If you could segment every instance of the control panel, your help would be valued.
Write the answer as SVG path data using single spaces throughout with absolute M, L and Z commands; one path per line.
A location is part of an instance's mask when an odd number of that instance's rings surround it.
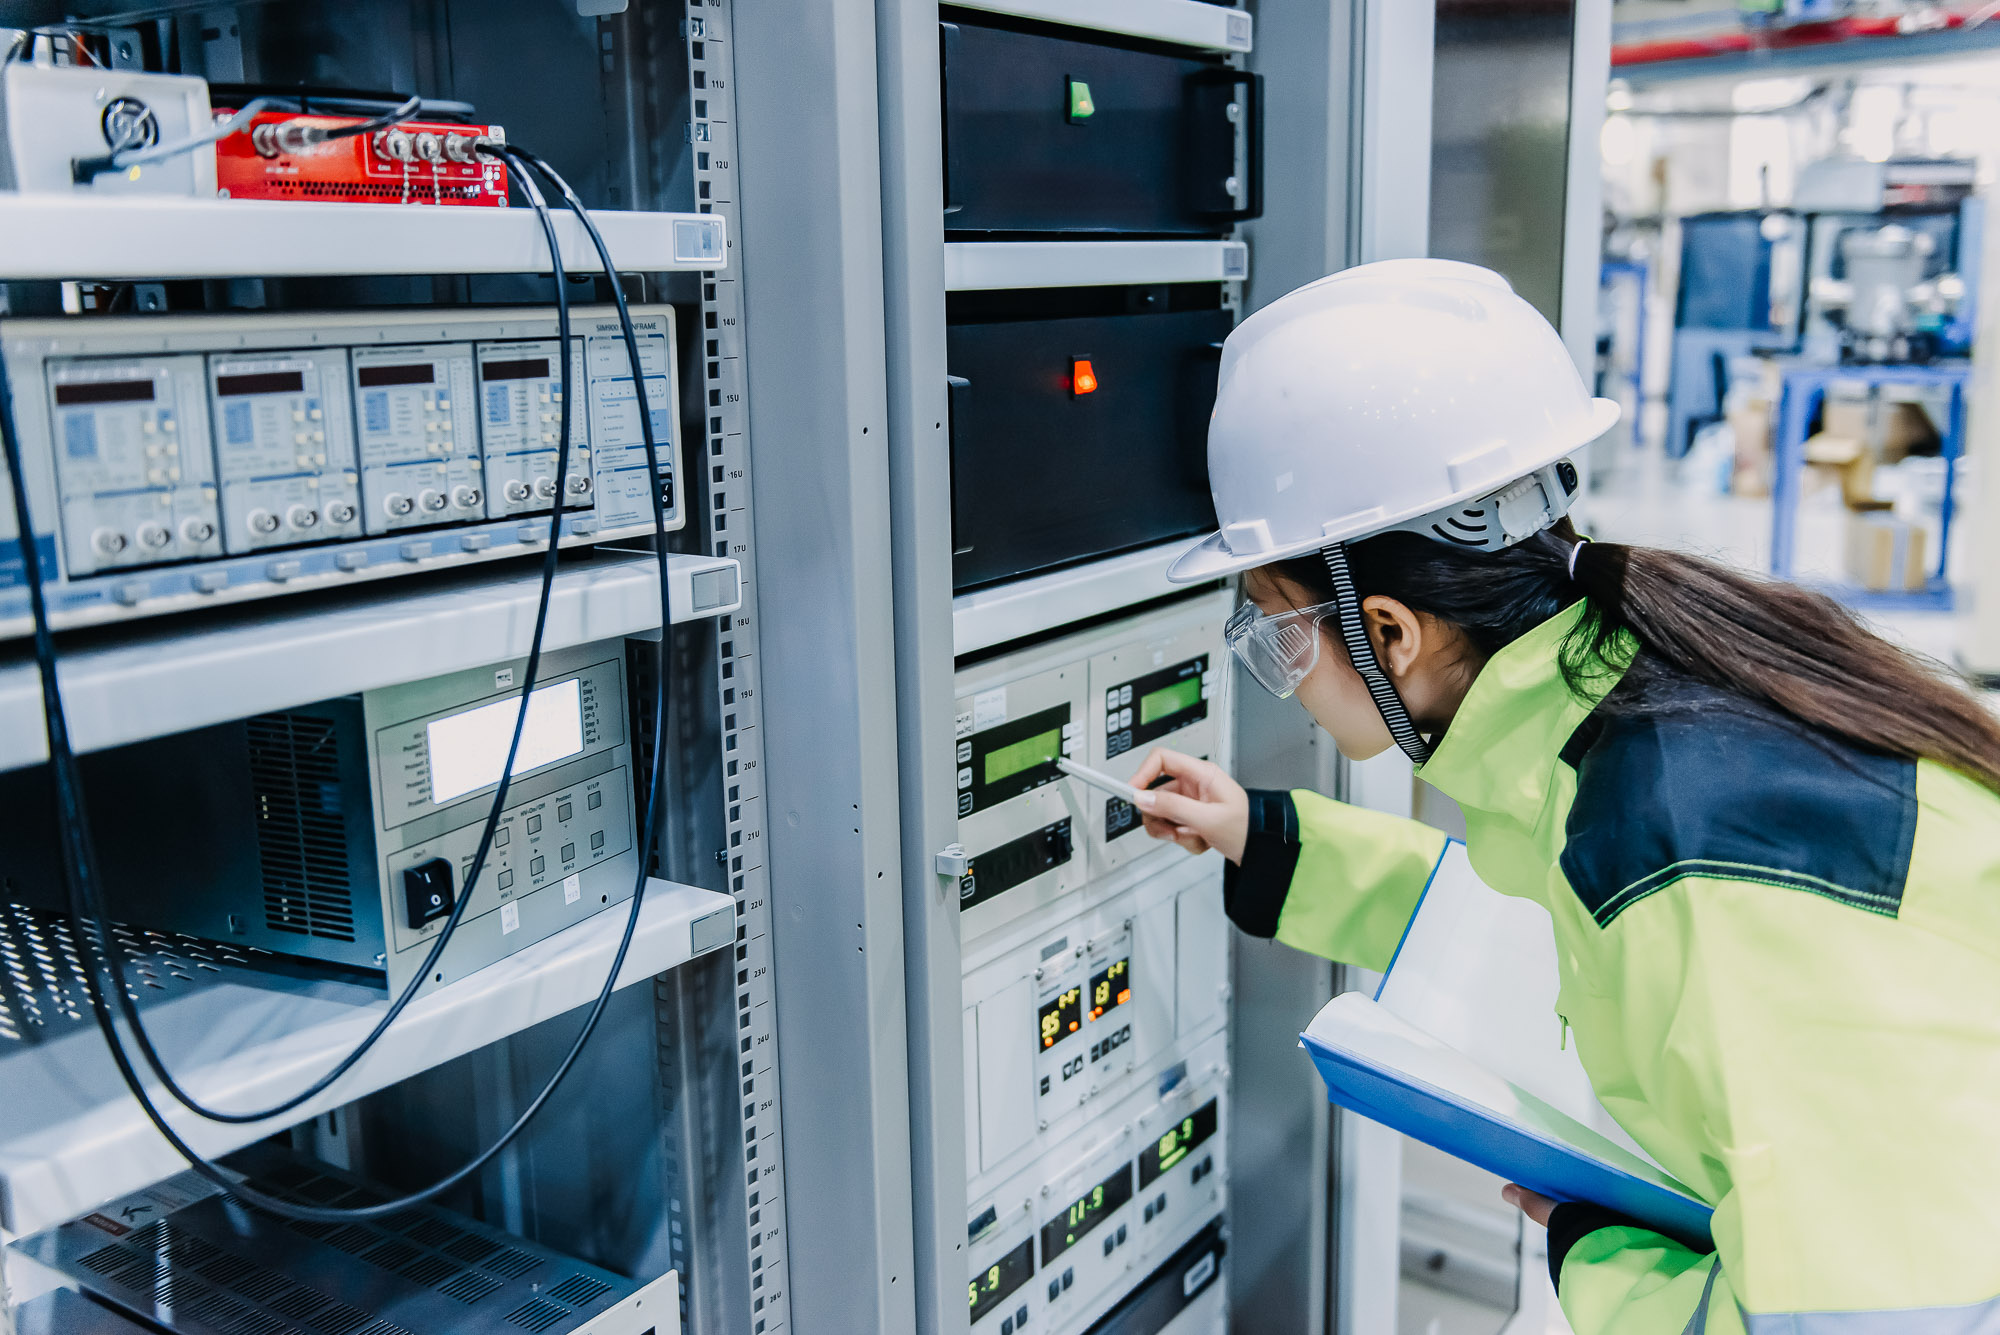
M 961 664 L 957 678 L 956 797 L 967 868 L 960 881 L 965 1131 L 969 1239 L 968 1300 L 974 1335 L 1079 1335 L 1148 1285 L 1222 1215 L 1222 1128 L 1227 1118 L 1228 925 L 1222 905 L 1220 855 L 1195 856 L 1145 835 L 1130 804 L 1064 773 L 1055 761 L 1066 755 L 1122 779 L 1131 777 L 1154 745 L 1228 763 L 1222 633 L 1234 596 L 1219 589 L 980 662 Z M 1196 1289 L 1214 1281 L 1215 1250 Z
M 1087 815 L 1082 799 L 1054 762 L 1061 756 L 1082 759 L 1088 671 L 1085 664 L 1070 663 L 966 689 L 963 678 L 957 708 L 956 775 L 960 840 L 971 859 L 960 881 L 960 902 L 968 934 L 1008 921 L 1081 887 L 1089 865 L 1081 834 Z
M 161 561 L 218 556 L 223 549 L 214 460 L 208 449 L 182 450 L 182 439 L 206 441 L 209 419 L 204 361 L 199 355 L 147 359 L 66 359 L 50 365 L 47 390 L 59 433 L 54 460 L 63 501 L 64 560 L 71 570 L 106 570 Z
M 589 453 L 588 413 L 572 412 L 570 457 L 565 477 L 556 477 L 563 401 L 560 348 L 554 339 L 480 345 L 477 352 L 478 399 L 489 517 L 498 518 L 550 511 L 559 488 L 563 490 L 565 508 L 588 509 L 593 503 Z M 571 353 L 572 398 L 585 385 L 584 348 L 573 342 Z
M 1182 615 L 1149 618 L 1131 637 L 1091 658 L 1090 765 L 1118 778 L 1131 778 L 1153 747 L 1167 747 L 1206 759 L 1216 759 L 1227 707 L 1219 695 L 1219 683 L 1227 680 L 1220 639 L 1228 607 L 1211 597 Z M 1136 808 L 1122 798 L 1092 790 L 1090 806 L 1092 870 L 1101 875 L 1157 847 L 1144 833 Z
M 976 1335 L 1059 1335 L 1082 1330 L 1121 1295 L 1194 1238 L 1222 1212 L 1228 1173 L 1225 1127 L 1228 1072 L 1225 1036 L 1219 1031 L 1106 1110 L 1060 1152 L 970 1196 L 968 1300 L 971 1326 Z
M 630 896 L 636 872 L 636 839 L 622 641 L 544 656 L 544 669 L 527 704 L 508 800 L 466 910 L 441 967 L 448 981 Z M 516 682 L 525 664 L 510 663 L 367 693 L 363 698 L 373 787 L 377 858 L 391 988 L 416 969 L 465 887 L 522 706 Z
M 1120 778 L 1130 778 L 1155 744 L 1219 761 L 1226 712 L 1218 695 L 1223 651 L 1220 633 L 1233 601 L 1230 593 L 1211 594 L 960 670 L 956 708 L 958 836 L 971 861 L 959 884 L 964 936 L 969 940 L 1037 910 L 1132 861 L 1179 856 L 1171 848 L 1146 837 L 1132 804 L 1063 774 L 1054 761 L 1064 754 Z
M 999 935 L 993 952 L 973 957 L 964 975 L 967 1074 L 968 1162 L 975 1180 L 1012 1172 L 1074 1140 L 1105 1104 L 1117 1101 L 1165 1060 L 1223 1027 L 1228 936 L 1221 904 L 1219 857 L 1183 858 L 1093 907 L 1035 930 L 1030 923 Z
M 651 533 L 655 492 L 665 503 L 670 529 L 684 524 L 672 307 L 637 307 L 645 399 L 660 458 L 657 477 L 646 465 L 640 399 L 615 313 L 597 307 L 573 311 L 570 467 L 554 476 L 563 409 L 554 313 L 536 309 L 29 320 L 10 322 L 1 348 L 14 386 L 32 523 L 52 557 L 44 574 L 52 619 L 58 627 L 157 613 L 535 550 L 550 539 L 546 515 L 562 495 L 562 544 Z M 0 552 L 0 638 L 27 632 L 27 603 L 18 553 Z
M 360 534 L 360 494 L 349 411 L 349 362 L 345 349 L 307 349 L 209 357 L 211 411 L 216 427 L 212 444 L 219 478 L 225 552 L 237 555 Z M 195 439 L 183 445 L 183 454 L 201 454 L 210 443 Z M 94 497 L 66 494 L 66 506 L 91 503 Z M 82 414 L 72 410 L 62 416 L 66 433 Z
M 355 420 L 366 531 L 377 534 L 486 517 L 484 478 L 473 389 L 473 348 L 469 345 L 439 344 L 355 350 L 353 357 Z

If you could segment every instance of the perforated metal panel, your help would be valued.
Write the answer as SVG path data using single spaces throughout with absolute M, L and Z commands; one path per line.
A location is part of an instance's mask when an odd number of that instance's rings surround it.
M 644 1286 L 438 1207 L 419 1207 L 376 1220 L 338 1225 L 293 1221 L 228 1199 L 185 1177 L 20 1243 L 22 1250 L 70 1277 L 82 1288 L 181 1335 L 481 1335 L 558 1335 L 579 1329 Z M 267 1146 L 256 1146 L 231 1160 L 257 1188 L 287 1200 L 350 1208 L 382 1202 L 388 1193 L 338 1169 Z

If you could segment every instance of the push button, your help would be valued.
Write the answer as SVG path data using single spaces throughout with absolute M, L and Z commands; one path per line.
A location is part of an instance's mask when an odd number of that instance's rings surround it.
M 560 855 L 560 860 L 565 863 L 573 861 L 575 856 L 575 845 L 572 843 L 566 843 L 561 846 Z
M 1060 1296 L 1061 1290 L 1061 1283 L 1059 1278 L 1051 1278 L 1048 1283 L 1048 1295 L 1050 1301 L 1054 1301 Z
M 1000 1335 L 1014 1335 L 1014 1321 L 1011 1315 L 1003 1318 L 1000 1329 Z
M 1079 124 L 1086 122 L 1094 116 L 1095 111 L 1094 102 L 1089 85 L 1084 81 L 1072 78 L 1067 81 L 1067 118 L 1070 123 Z
M 605 842 L 605 832 L 600 830 L 592 832 L 590 839 L 590 846 L 593 851 L 601 850 L 604 846 Z
M 558 804 L 557 817 L 559 821 L 569 821 L 573 815 L 573 805 L 568 802 Z
M 603 799 L 603 793 L 594 791 L 588 794 L 586 806 L 588 810 L 595 810 L 601 807 Z
M 1024 1330 L 1028 1322 L 1028 1307 L 1024 1304 L 1018 1308 L 1014 1318 L 1017 1330 Z
M 544 872 L 546 863 L 544 857 L 538 855 L 530 859 L 529 868 L 531 876 L 540 877 Z
M 496 830 L 493 842 L 495 847 L 504 847 L 509 844 L 511 837 L 510 827 L 501 824 Z
M 449 913 L 454 905 L 452 864 L 441 858 L 435 858 L 405 870 L 402 875 L 409 927 L 418 928 Z
M 514 880 L 514 873 L 509 869 L 502 869 L 498 874 L 496 883 L 499 890 L 504 891 L 512 887 Z
M 543 824 L 541 816 L 537 814 L 530 814 L 526 819 L 526 830 L 530 836 L 540 833 Z

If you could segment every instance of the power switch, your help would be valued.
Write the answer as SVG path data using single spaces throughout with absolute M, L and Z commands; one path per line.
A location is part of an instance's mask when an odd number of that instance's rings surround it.
M 409 927 L 415 929 L 450 913 L 454 904 L 453 874 L 451 864 L 441 857 L 407 868 L 402 875 Z

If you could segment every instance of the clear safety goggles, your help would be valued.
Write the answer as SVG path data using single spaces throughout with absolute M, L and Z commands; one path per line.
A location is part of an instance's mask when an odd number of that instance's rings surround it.
M 1232 614 L 1224 628 L 1225 643 L 1259 684 L 1281 699 L 1289 697 L 1316 666 L 1322 640 L 1318 627 L 1323 621 L 1338 616 L 1338 603 L 1328 602 L 1266 616 L 1254 604 L 1245 603 Z

